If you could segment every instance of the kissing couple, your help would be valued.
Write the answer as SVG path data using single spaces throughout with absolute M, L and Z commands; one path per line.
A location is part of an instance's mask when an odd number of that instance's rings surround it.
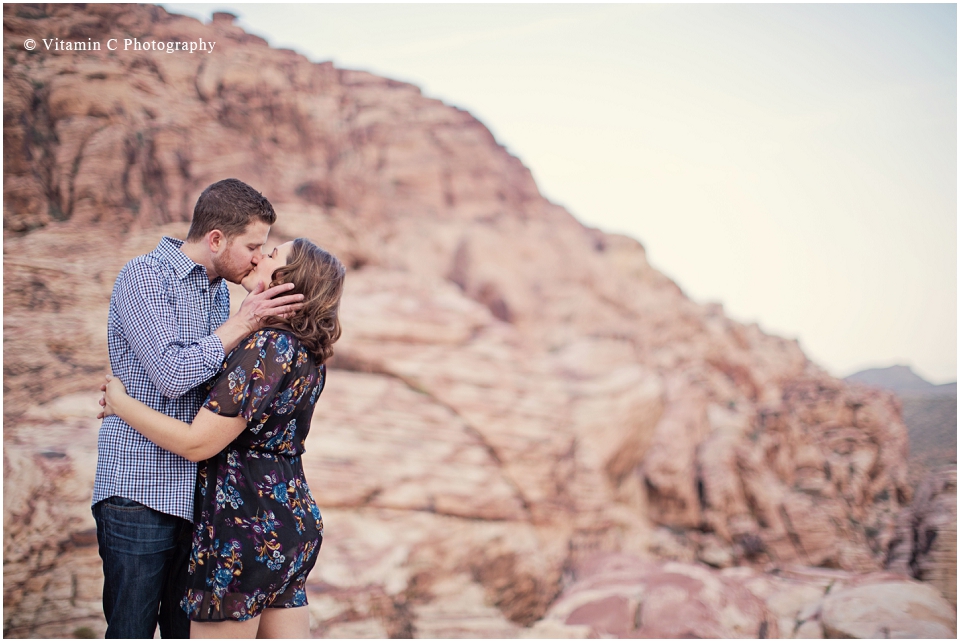
M 337 258 L 303 237 L 263 251 L 276 216 L 271 203 L 247 183 L 228 178 L 208 186 L 197 200 L 186 242 L 165 236 L 153 252 L 132 259 L 119 273 L 111 296 L 107 332 L 111 373 L 102 387 L 98 457 L 92 504 L 104 574 L 103 606 L 108 638 L 152 638 L 158 625 L 163 638 L 309 638 L 306 580 L 314 565 L 323 539 L 323 519 L 306 481 L 301 460 L 315 405 L 326 381 L 326 363 L 341 332 L 338 314 L 346 270 Z M 242 285 L 249 293 L 232 317 L 227 281 Z

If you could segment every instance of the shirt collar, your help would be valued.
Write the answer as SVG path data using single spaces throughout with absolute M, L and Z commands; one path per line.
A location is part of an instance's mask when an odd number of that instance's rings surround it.
M 158 245 L 156 250 L 159 256 L 170 262 L 178 278 L 183 279 L 196 269 L 200 269 L 201 274 L 204 278 L 208 278 L 205 267 L 191 260 L 186 254 L 180 251 L 185 241 L 168 236 L 164 236 Z M 214 287 L 219 284 L 219 278 L 210 285 Z

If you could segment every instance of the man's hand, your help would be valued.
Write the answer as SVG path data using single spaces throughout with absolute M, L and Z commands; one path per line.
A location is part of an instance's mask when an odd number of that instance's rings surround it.
M 296 294 L 281 296 L 277 295 L 295 288 L 293 283 L 284 283 L 265 290 L 259 282 L 254 290 L 250 292 L 241 304 L 240 309 L 215 331 L 222 341 L 226 353 L 230 352 L 246 336 L 264 327 L 264 319 L 271 316 L 286 318 L 302 308 L 303 294 Z
M 303 294 L 296 294 L 281 296 L 277 295 L 295 288 L 293 283 L 286 283 L 278 285 L 264 291 L 262 283 L 258 283 L 254 290 L 247 295 L 234 317 L 246 324 L 249 330 L 248 334 L 263 328 L 263 319 L 270 316 L 277 316 L 283 318 L 291 315 L 302 307 Z

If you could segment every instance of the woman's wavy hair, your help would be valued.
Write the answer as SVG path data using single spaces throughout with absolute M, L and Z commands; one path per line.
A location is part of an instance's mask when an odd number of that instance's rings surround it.
M 283 295 L 299 293 L 304 295 L 303 307 L 288 318 L 271 317 L 266 319 L 267 325 L 284 324 L 291 326 L 293 332 L 314 358 L 318 366 L 322 364 L 334 354 L 332 346 L 340 337 L 339 309 L 346 269 L 336 257 L 305 238 L 296 238 L 293 243 L 286 265 L 273 271 L 271 286 L 293 281 L 295 287 Z

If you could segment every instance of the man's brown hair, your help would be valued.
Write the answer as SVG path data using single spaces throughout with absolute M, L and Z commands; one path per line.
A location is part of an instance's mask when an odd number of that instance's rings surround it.
M 332 346 L 340 337 L 339 306 L 344 284 L 345 268 L 335 256 L 304 238 L 296 238 L 293 243 L 286 265 L 274 271 L 270 287 L 281 283 L 294 282 L 295 288 L 283 294 L 303 294 L 302 308 L 286 319 L 271 317 L 265 320 L 266 324 L 289 325 L 295 335 L 311 354 L 318 366 L 334 355 Z
M 235 178 L 229 178 L 214 183 L 207 187 L 199 197 L 194 210 L 192 222 L 187 237 L 187 241 L 199 241 L 212 230 L 219 230 L 230 240 L 242 234 L 253 219 L 257 219 L 271 225 L 276 221 L 276 214 L 270 202 L 252 187 Z

